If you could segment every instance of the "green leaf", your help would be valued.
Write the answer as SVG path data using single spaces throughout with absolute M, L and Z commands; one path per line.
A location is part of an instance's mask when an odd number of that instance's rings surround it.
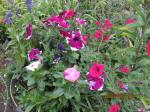
M 35 84 L 35 79 L 34 79 L 30 77 L 27 81 L 27 85 L 30 86 L 34 84 Z
M 150 11 L 149 11 L 146 18 L 146 21 L 148 21 L 150 17 Z
M 66 99 L 70 99 L 75 96 L 76 92 L 74 88 L 68 85 L 66 86 L 69 86 L 65 88 L 65 92 L 64 95 Z
M 25 112 L 31 112 L 31 111 L 34 107 L 36 105 L 29 105 L 25 110 Z
M 57 88 L 57 89 L 53 91 L 54 92 L 50 95 L 50 99 L 55 99 L 63 95 L 64 93 L 64 89 L 62 88 Z
M 146 36 L 150 36 L 150 29 L 146 29 L 144 33 L 144 38 Z
M 38 87 L 40 91 L 44 91 L 45 87 L 45 83 L 44 80 L 40 80 L 37 82 L 38 86 Z

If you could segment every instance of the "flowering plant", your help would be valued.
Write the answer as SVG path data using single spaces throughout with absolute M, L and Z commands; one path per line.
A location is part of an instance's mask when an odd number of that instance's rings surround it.
M 149 92 L 149 90 L 143 90 L 143 86 L 148 87 L 147 82 L 142 82 L 143 85 L 141 86 L 135 86 L 142 80 L 147 80 L 146 78 L 150 71 L 149 67 L 150 63 L 150 52 L 149 31 L 149 22 L 150 16 L 144 14 L 136 4 L 137 3 L 129 0 L 129 2 L 133 7 L 138 16 L 133 19 L 130 18 L 125 20 L 119 25 L 110 19 L 106 18 L 99 20 L 95 17 L 91 18 L 86 18 L 86 16 L 80 16 L 79 8 L 80 1 L 73 0 L 68 2 L 64 0 L 55 3 L 47 0 L 35 2 L 35 3 L 31 0 L 26 0 L 26 9 L 22 10 L 16 15 L 11 15 L 8 30 L 11 40 L 8 44 L 7 49 L 11 48 L 12 52 L 12 56 L 15 61 L 11 68 L 13 72 L 7 74 L 17 81 L 15 83 L 17 87 L 14 95 L 18 102 L 20 108 L 21 108 L 27 112 L 48 112 L 67 111 L 88 112 L 86 111 L 95 112 L 101 111 L 102 112 L 116 112 L 126 110 L 130 111 L 137 110 L 132 101 L 128 100 L 111 98 L 106 99 L 107 94 L 115 94 L 119 93 L 123 94 L 132 93 L 141 94 L 145 92 Z M 137 99 L 131 99 L 136 101 L 138 99 L 145 102 L 144 103 L 146 107 L 145 100 L 148 96 L 144 94 L 143 96 L 137 96 Z M 8 24 L 5 20 L 4 23 L 4 24 Z M 131 109 L 130 105 L 134 106 Z M 63 6 L 60 4 L 66 4 Z M 7 20 L 7 17 L 3 19 Z M 128 105 L 125 105 L 127 101 Z

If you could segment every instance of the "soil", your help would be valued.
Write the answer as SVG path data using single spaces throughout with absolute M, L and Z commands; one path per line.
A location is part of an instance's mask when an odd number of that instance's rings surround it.
M 4 112 L 5 106 L 4 107 L 5 100 L 4 100 L 2 95 L 6 94 L 4 93 L 5 89 L 4 85 L 3 84 L 1 78 L 0 80 L 0 112 Z M 7 111 L 5 112 L 17 112 L 14 105 L 10 102 L 12 101 L 9 101 L 7 108 Z M 6 63 L 5 62 L 5 61 L 0 58 L 0 70 L 4 68 Z M 0 73 L 0 75 L 1 75 L 1 74 Z

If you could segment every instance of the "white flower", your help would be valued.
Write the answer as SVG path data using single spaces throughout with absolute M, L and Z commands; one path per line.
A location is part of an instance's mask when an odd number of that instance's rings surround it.
M 41 60 L 37 60 L 39 61 L 35 61 L 33 62 L 29 65 L 25 67 L 27 70 L 34 71 L 39 68 L 39 67 L 42 63 L 41 64 Z

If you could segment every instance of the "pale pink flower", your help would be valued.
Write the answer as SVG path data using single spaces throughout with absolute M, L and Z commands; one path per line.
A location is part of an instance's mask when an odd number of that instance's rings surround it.
M 81 72 L 77 71 L 78 70 L 74 67 L 70 68 L 67 68 L 64 72 L 64 78 L 70 82 L 74 82 L 79 79 L 80 75 L 80 73 Z

